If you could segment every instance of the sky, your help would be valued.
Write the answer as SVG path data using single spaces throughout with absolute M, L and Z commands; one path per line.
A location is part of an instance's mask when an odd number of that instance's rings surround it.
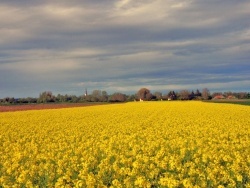
M 135 93 L 142 87 L 146 87 L 152 92 L 158 91 L 164 94 L 171 90 L 193 90 L 207 88 L 212 92 L 219 91 L 250 91 L 250 0 L 124 0 L 20 0 L 1 0 L 0 5 L 0 97 L 38 97 L 41 92 L 50 90 L 54 94 L 67 94 L 81 96 L 87 87 L 89 93 L 94 90 L 105 90 L 110 94 L 117 92 L 130 94 Z

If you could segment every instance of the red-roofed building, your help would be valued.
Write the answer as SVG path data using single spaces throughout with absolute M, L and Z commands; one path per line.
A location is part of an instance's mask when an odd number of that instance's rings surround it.
M 213 99 L 224 99 L 226 98 L 222 95 L 216 95 L 216 97 L 215 95 Z

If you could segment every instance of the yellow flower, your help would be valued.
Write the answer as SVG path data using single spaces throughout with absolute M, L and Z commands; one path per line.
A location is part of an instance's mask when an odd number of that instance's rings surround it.
M 120 181 L 116 179 L 112 181 L 112 185 L 117 188 L 122 188 L 122 184 L 119 182 Z
M 243 174 L 250 178 L 249 162 L 250 123 L 249 116 L 250 110 L 248 106 L 206 103 L 197 101 L 187 102 L 175 101 L 163 102 L 131 103 L 78 108 L 69 108 L 53 110 L 40 110 L 0 113 L 0 163 L 1 168 L 0 187 L 18 187 L 22 186 L 31 187 L 47 186 L 52 187 L 96 187 L 100 188 L 109 187 L 152 187 L 150 185 L 168 187 L 203 187 L 210 186 L 215 187 L 220 186 L 221 182 L 226 182 L 229 187 L 234 187 L 238 184 L 243 182 Z
M 237 175 L 236 177 L 237 181 L 242 182 L 243 177 L 241 175 Z
M 145 185 L 146 181 L 145 177 L 140 176 L 136 179 L 135 184 L 135 185 L 139 187 L 143 187 Z

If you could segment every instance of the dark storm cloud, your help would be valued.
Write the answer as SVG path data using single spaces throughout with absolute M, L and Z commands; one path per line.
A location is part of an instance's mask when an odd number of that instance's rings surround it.
M 91 89 L 104 89 L 110 92 L 118 91 L 129 92 L 135 92 L 141 87 L 148 87 L 153 90 L 161 90 L 165 92 L 170 89 L 193 89 L 207 87 L 211 90 L 249 90 L 250 80 L 249 76 L 250 44 L 250 2 L 246 0 L 216 0 L 208 1 L 202 0 L 174 1 L 170 0 L 142 1 L 122 0 L 118 1 L 102 0 L 73 1 L 59 0 L 54 1 L 22 0 L 1 0 L 0 8 L 0 97 L 11 96 L 36 96 L 44 90 L 51 90 L 55 92 L 81 94 L 84 87 Z

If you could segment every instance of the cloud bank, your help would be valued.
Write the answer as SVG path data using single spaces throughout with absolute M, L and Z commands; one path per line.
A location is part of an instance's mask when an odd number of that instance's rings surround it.
M 130 0 L 121 0 L 117 1 L 107 0 L 99 1 L 95 0 L 75 1 L 57 0 L 53 1 L 23 0 L 2 0 L 0 6 L 0 97 L 13 96 L 17 97 L 38 96 L 40 92 L 49 90 L 54 93 L 82 95 L 86 87 L 90 90 L 98 89 L 105 90 L 109 93 L 120 91 L 126 93 L 134 93 L 142 87 L 147 87 L 153 91 L 160 91 L 165 93 L 170 90 L 189 89 L 201 89 L 206 87 L 213 91 L 249 91 L 250 85 L 250 2 L 246 0 L 213 0 L 209 1 L 201 0 L 157 0 L 153 1 L 145 0 L 134 1 Z

